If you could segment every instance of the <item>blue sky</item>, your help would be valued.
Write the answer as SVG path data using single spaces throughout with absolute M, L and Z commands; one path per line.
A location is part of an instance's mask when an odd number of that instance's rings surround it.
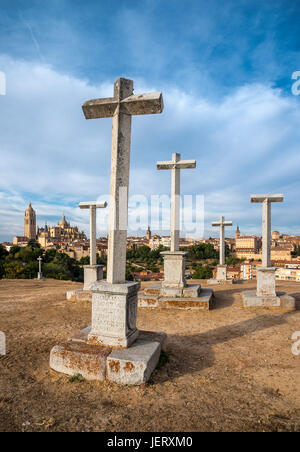
M 38 223 L 56 223 L 63 211 L 71 221 L 88 231 L 88 217 L 76 207 L 79 201 L 92 200 L 109 193 L 111 120 L 84 121 L 80 105 L 89 98 L 111 96 L 114 81 L 120 76 L 134 79 L 136 92 L 163 91 L 165 105 L 163 115 L 133 117 L 130 193 L 147 195 L 169 193 L 171 180 L 168 174 L 156 171 L 155 161 L 170 158 L 172 152 L 180 152 L 183 158 L 197 160 L 197 170 L 182 172 L 182 192 L 186 194 L 203 194 L 205 198 L 205 236 L 216 235 L 209 223 L 222 214 L 240 225 L 242 232 L 260 233 L 261 207 L 249 203 L 250 194 L 269 192 L 285 194 L 285 202 L 273 207 L 273 229 L 299 234 L 300 160 L 300 97 L 292 94 L 292 74 L 300 69 L 300 1 L 282 0 L 263 2 L 254 0 L 224 1 L 184 0 L 119 1 L 73 0 L 0 0 L 0 70 L 6 74 L 7 94 L 0 97 L 0 241 L 23 233 L 23 212 L 30 199 L 38 215 Z

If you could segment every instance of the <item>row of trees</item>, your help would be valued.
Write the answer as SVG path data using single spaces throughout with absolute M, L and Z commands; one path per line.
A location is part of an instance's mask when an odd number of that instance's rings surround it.
M 188 248 L 188 258 L 192 260 L 219 259 L 219 251 L 215 250 L 213 245 L 209 243 L 208 244 L 204 243 L 200 244 L 194 245 Z M 225 250 L 225 255 L 226 257 L 230 255 L 230 251 L 228 246 L 226 243 Z
M 37 277 L 38 267 L 38 262 L 37 260 L 39 256 L 43 256 L 43 266 L 42 270 L 45 277 L 56 279 L 65 280 L 83 281 L 83 270 L 79 263 L 74 259 L 70 258 L 67 254 L 57 252 L 56 250 L 52 249 L 44 251 L 36 241 L 31 240 L 26 247 L 11 246 L 9 253 L 1 244 L 0 247 L 0 278 L 17 279 L 31 279 Z

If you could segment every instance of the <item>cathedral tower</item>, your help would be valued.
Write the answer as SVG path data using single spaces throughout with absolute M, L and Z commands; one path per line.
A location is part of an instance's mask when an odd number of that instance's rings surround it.
M 31 205 L 31 203 L 29 203 L 29 207 L 26 209 L 24 219 L 24 236 L 28 238 L 29 239 L 36 239 L 36 214 Z
M 241 235 L 240 230 L 238 225 L 235 233 L 235 238 L 237 238 L 235 239 L 240 238 Z

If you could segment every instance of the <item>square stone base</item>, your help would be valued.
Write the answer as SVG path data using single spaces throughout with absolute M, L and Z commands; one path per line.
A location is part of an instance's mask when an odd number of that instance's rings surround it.
M 140 332 L 140 336 L 131 347 L 124 349 L 114 349 L 110 347 L 95 345 L 90 344 L 88 339 L 91 327 L 83 330 L 66 343 L 56 346 L 51 350 L 50 359 L 50 369 L 70 376 L 80 374 L 87 380 L 96 380 L 100 381 L 109 380 L 119 384 L 135 385 L 139 385 L 147 382 L 158 363 L 161 354 L 161 350 L 165 350 L 166 342 L 166 334 L 143 331 Z
M 234 284 L 234 279 L 232 278 L 228 278 L 225 280 L 211 279 L 207 280 L 207 284 L 210 285 L 216 285 L 225 284 L 223 285 L 230 284 Z
M 218 265 L 217 268 L 217 274 L 216 279 L 220 281 L 226 281 L 227 279 L 227 266 L 225 265 Z
M 248 308 L 249 307 L 261 307 L 273 309 L 279 308 L 283 309 L 292 310 L 296 310 L 297 306 L 295 298 L 283 292 L 278 292 L 273 296 L 257 296 L 256 291 L 243 291 L 242 295 L 244 307 Z
M 44 280 L 45 279 L 42 273 L 38 272 L 38 274 L 37 279 L 40 280 Z
M 84 285 L 83 290 L 89 290 L 91 285 L 98 281 L 104 280 L 103 279 L 103 265 L 85 265 L 84 268 Z
M 259 267 L 257 270 L 257 293 L 256 293 L 258 297 L 276 297 L 276 293 L 275 288 L 276 283 L 275 276 L 276 268 L 270 267 Z
M 185 277 L 185 259 L 186 253 L 181 251 L 171 252 L 167 251 L 161 253 L 164 259 L 164 280 L 162 283 L 162 289 L 166 288 L 167 289 L 181 289 L 186 286 Z
M 0 332 L 0 356 L 5 356 L 6 354 L 6 337 L 4 333 L 2 332 Z
M 76 290 L 68 291 L 66 295 L 67 299 L 67 301 L 72 302 L 78 302 L 87 301 L 92 302 L 92 292 L 88 290 L 81 290 L 80 289 Z
M 105 281 L 95 283 L 91 286 L 92 296 L 92 328 L 88 338 L 90 343 L 97 345 L 104 345 L 116 347 L 128 347 L 138 338 L 138 331 L 136 327 L 137 307 L 137 295 L 140 287 L 140 283 L 134 282 L 126 282 L 123 284 L 111 284 Z
M 201 286 L 197 284 L 188 285 L 182 289 L 179 295 L 174 295 L 170 290 L 170 295 L 162 288 L 160 283 L 154 284 L 145 289 L 138 294 L 138 307 L 143 308 L 155 308 L 172 309 L 195 310 L 208 310 L 212 308 L 213 293 L 212 289 L 201 289 Z

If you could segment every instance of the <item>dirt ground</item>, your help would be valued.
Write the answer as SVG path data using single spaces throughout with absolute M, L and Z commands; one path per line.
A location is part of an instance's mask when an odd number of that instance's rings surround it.
M 138 328 L 156 331 L 165 331 L 168 335 L 168 346 L 169 362 L 153 374 L 149 384 L 138 387 L 120 386 L 107 382 L 70 382 L 67 377 L 49 372 L 49 354 L 52 347 L 67 338 L 75 331 L 90 324 L 91 306 L 88 302 L 75 304 L 67 303 L 65 295 L 67 290 L 82 286 L 76 283 L 50 280 L 41 282 L 30 280 L 0 280 L 0 331 L 5 332 L 7 339 L 7 355 L 0 358 L 0 431 L 148 431 L 152 432 L 201 431 L 300 431 L 300 356 L 293 355 L 291 349 L 293 332 L 300 331 L 300 312 L 270 311 L 262 308 L 249 310 L 242 308 L 241 291 L 249 287 L 254 288 L 255 282 L 215 287 L 215 309 L 208 312 L 157 310 L 140 309 L 138 315 Z M 300 303 L 300 283 L 281 283 L 277 284 L 280 290 L 296 295 Z

